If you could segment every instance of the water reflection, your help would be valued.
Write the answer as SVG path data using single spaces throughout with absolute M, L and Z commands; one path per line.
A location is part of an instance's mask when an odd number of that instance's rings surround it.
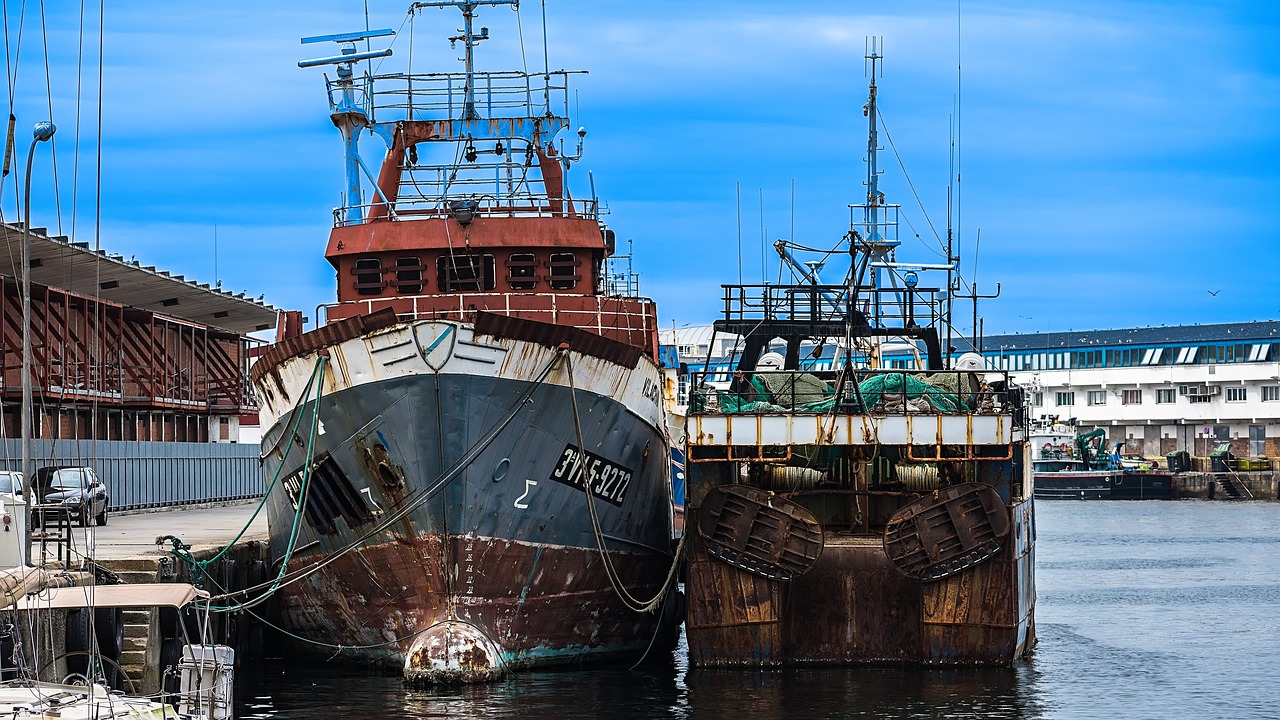
M 685 676 L 689 705 L 697 710 L 692 717 L 729 720 L 768 720 L 802 716 L 808 720 L 827 718 L 967 718 L 1018 719 L 1039 717 L 1043 714 L 1034 689 L 1035 672 L 1031 664 L 1023 664 L 1015 668 L 966 668 L 934 669 L 877 667 L 755 672 L 723 671 L 691 671 Z
M 685 718 L 736 720 L 770 720 L 802 716 L 807 720 L 826 718 L 959 718 L 1020 719 L 1044 716 L 1037 694 L 1033 662 L 1014 668 L 921 669 L 876 667 L 761 671 L 743 670 L 685 671 L 682 647 L 668 663 L 634 671 L 619 667 L 525 674 L 498 684 L 420 691 L 403 688 L 397 676 L 354 673 L 349 669 L 330 665 L 301 665 L 274 660 L 244 679 L 238 717 L 248 719 L 331 718 L 367 716 L 414 718 L 527 718 L 531 717 L 644 719 Z

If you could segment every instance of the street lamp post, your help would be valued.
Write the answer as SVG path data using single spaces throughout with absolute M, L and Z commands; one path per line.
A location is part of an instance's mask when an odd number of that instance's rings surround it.
M 21 443 L 23 480 L 23 497 L 28 509 L 28 520 L 26 524 L 25 553 L 29 562 L 30 558 L 31 514 L 31 483 L 34 479 L 31 429 L 32 413 L 32 391 L 31 368 L 32 360 L 31 319 L 30 196 L 32 162 L 37 144 L 49 140 L 56 133 L 56 126 L 50 121 L 42 121 L 35 124 L 25 169 L 22 260 L 22 365 Z

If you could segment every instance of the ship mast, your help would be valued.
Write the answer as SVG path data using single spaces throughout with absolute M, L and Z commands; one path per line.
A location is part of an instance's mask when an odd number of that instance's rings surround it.
M 892 223 L 884 201 L 884 194 L 879 190 L 878 143 L 878 119 L 876 74 L 881 71 L 881 41 L 874 37 L 869 39 L 869 44 L 864 58 L 870 79 L 867 103 L 864 107 L 864 115 L 868 118 L 867 175 L 864 184 L 867 189 L 865 202 L 862 206 L 862 232 L 852 231 L 850 239 L 850 252 L 853 256 L 849 284 L 849 297 L 855 300 L 854 307 L 858 305 L 859 290 L 869 290 L 868 300 L 874 304 L 879 305 L 878 291 L 882 286 L 881 271 L 890 260 L 894 249 L 900 244 L 896 238 L 896 232 L 887 233 Z M 862 285 L 870 269 L 870 286 Z M 873 311 L 871 315 L 879 317 L 880 313 Z
M 369 102 L 371 80 L 367 77 L 363 79 L 363 87 L 357 87 L 353 65 L 359 61 L 390 56 L 393 51 L 389 48 L 377 51 L 357 52 L 356 42 L 375 37 L 393 36 L 396 32 L 390 28 L 301 38 L 301 44 L 309 44 L 331 41 L 341 44 L 341 55 L 297 62 L 300 69 L 324 65 L 336 65 L 337 80 L 332 84 L 337 90 L 337 97 L 330 93 L 331 120 L 339 130 L 344 142 L 344 166 L 346 181 L 344 192 L 343 220 L 358 223 L 363 220 L 361 178 L 362 168 L 358 152 L 358 143 L 361 132 L 370 124 L 371 109 Z
M 458 7 L 462 12 L 464 23 L 462 34 L 449 38 L 452 47 L 460 40 L 464 46 L 464 68 L 465 74 L 463 120 L 476 120 L 480 117 L 475 108 L 474 57 L 474 49 L 479 42 L 488 39 L 488 27 L 482 27 L 479 35 L 473 32 L 474 9 L 480 4 L 509 4 L 501 0 L 489 0 L 489 2 L 472 1 L 435 3 L 431 2 L 416 3 L 414 7 L 445 6 L 450 5 Z

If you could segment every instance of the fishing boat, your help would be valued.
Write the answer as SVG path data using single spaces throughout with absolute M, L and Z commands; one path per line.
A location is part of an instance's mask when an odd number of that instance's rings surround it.
M 1053 417 L 1035 425 L 1029 436 L 1029 443 L 1033 451 L 1033 467 L 1036 496 L 1045 499 L 1097 499 L 1120 500 L 1170 499 L 1176 496 L 1172 472 L 1159 470 L 1155 462 L 1136 457 L 1128 458 L 1121 454 L 1124 442 L 1117 442 L 1109 453 L 1105 429 L 1099 428 L 1079 433 L 1073 422 L 1063 423 Z
M 279 588 L 280 618 L 304 649 L 357 662 L 399 667 L 410 684 L 485 681 L 515 670 L 592 660 L 635 659 L 654 644 L 675 609 L 670 457 L 661 398 L 655 305 L 650 299 L 613 291 L 605 281 L 615 241 L 594 191 L 574 198 L 567 174 L 580 159 L 586 131 L 569 125 L 570 70 L 483 71 L 476 68 L 476 47 L 501 31 L 475 25 L 479 9 L 502 10 L 516 30 L 516 1 L 414 2 L 408 23 L 445 8 L 461 11 L 462 28 L 446 38 L 461 54 L 462 69 L 379 73 L 361 64 L 409 49 L 362 50 L 356 46 L 397 35 L 389 29 L 304 38 L 303 43 L 337 42 L 342 54 L 299 63 L 303 67 L 336 65 L 335 77 L 326 79 L 331 116 L 345 143 L 346 185 L 324 255 L 336 271 L 337 298 L 313 331 L 284 335 L 255 363 L 251 380 L 262 405 L 262 460 L 270 485 L 268 504 L 272 555 L 287 567 Z M 366 133 L 385 142 L 386 154 L 373 184 L 358 143 Z
M 965 353 L 951 362 L 950 289 L 957 287 L 950 232 L 940 251 L 948 263 L 917 263 L 898 257 L 899 205 L 886 204 L 879 183 L 876 73 L 881 55 L 873 42 L 866 57 L 870 70 L 867 194 L 839 245 L 808 262 L 794 243 L 775 243 L 794 284 L 724 285 L 723 316 L 714 323 L 715 332 L 739 335 L 739 355 L 727 387 L 715 382 L 716 369 L 693 370 L 686 428 L 687 637 L 690 667 L 746 667 L 858 663 L 1005 664 L 1021 658 L 1035 643 L 1034 516 L 1024 393 L 977 354 Z M 843 283 L 823 284 L 818 272 L 843 258 L 849 265 Z M 837 348 L 829 370 L 808 363 L 800 348 L 819 350 Z M 885 355 L 901 356 L 905 345 L 920 361 L 886 368 Z M 946 282 L 931 286 L 926 277 L 944 277 Z

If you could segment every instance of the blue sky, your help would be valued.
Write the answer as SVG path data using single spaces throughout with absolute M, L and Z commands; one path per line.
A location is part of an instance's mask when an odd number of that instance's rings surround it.
M 964 2 L 957 32 L 956 3 L 599 2 L 548 0 L 551 65 L 591 72 L 577 81 L 578 123 L 588 128 L 586 155 L 572 177 L 582 196 L 589 168 L 620 241 L 632 239 L 643 292 L 657 299 L 663 327 L 711 321 L 717 312 L 720 283 L 737 281 L 739 269 L 735 184 L 742 185 L 743 276 L 760 279 L 761 225 L 768 242 L 793 235 L 799 244 L 830 246 L 848 229 L 848 203 L 861 201 L 865 140 L 864 38 L 883 36 L 886 58 L 880 111 L 935 227 L 945 223 L 949 135 L 956 93 L 957 40 L 963 65 L 958 226 L 966 276 L 972 277 L 975 237 L 982 231 L 977 278 L 985 294 L 1001 283 L 1001 298 L 982 305 L 986 334 L 1280 319 L 1280 8 L 1257 2 Z M 333 272 L 322 255 L 342 181 L 340 141 L 328 118 L 320 70 L 298 70 L 296 61 L 329 52 L 298 44 L 299 37 L 363 28 L 363 0 L 228 2 L 108 5 L 105 27 L 101 247 L 203 281 L 215 281 L 214 226 L 218 239 L 216 278 L 227 288 L 307 312 L 334 297 Z M 75 182 L 78 3 L 49 3 L 45 12 L 52 99 L 47 94 L 38 0 L 27 0 L 13 94 L 19 166 L 24 162 L 32 124 L 54 112 L 59 202 L 55 205 L 51 149 L 37 151 L 32 198 L 35 223 L 94 243 L 97 10 L 85 19 L 78 178 Z M 479 49 L 483 60 L 518 60 L 502 43 L 513 40 L 514 13 L 488 8 L 479 19 L 495 36 Z M 921 229 L 925 222 L 888 152 L 884 190 Z M 442 38 L 458 26 L 455 14 L 429 10 L 417 23 L 418 50 L 429 34 Z M 539 3 L 526 0 L 520 14 L 532 64 L 540 67 Z M 400 27 L 408 3 L 369 0 L 373 27 Z M 11 75 L 23 2 L 6 0 Z M 455 69 L 446 49 L 416 56 L 416 68 Z M 4 220 L 16 219 L 14 186 L 20 167 L 0 187 Z M 904 257 L 931 259 L 928 249 L 907 244 Z M 968 310 L 957 313 L 957 326 L 969 333 Z

